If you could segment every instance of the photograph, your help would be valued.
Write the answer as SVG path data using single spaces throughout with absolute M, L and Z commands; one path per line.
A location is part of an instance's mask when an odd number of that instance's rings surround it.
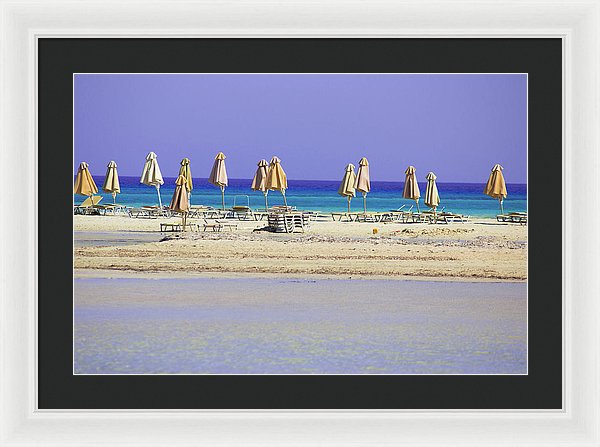
M 528 375 L 528 73 L 73 73 L 73 375 Z

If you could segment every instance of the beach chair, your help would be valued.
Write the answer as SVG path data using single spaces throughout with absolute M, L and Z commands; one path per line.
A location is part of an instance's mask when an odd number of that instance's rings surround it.
M 88 215 L 93 214 L 100 214 L 99 210 L 94 208 L 104 197 L 97 195 L 96 196 L 92 196 L 85 199 L 82 203 L 78 205 L 74 205 L 74 214 L 84 214 Z
M 214 221 L 214 223 L 210 223 L 206 218 L 204 218 L 203 230 L 205 233 L 208 228 L 215 232 L 220 232 L 225 228 L 231 230 L 229 231 L 237 230 L 238 226 L 237 223 L 229 223 L 217 220 Z
M 527 223 L 527 212 L 511 212 L 511 213 L 499 215 L 496 216 L 498 222 L 516 223 L 526 225 Z

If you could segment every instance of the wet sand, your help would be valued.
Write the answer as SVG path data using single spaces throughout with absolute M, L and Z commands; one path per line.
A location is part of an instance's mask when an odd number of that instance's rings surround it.
M 472 283 L 383 280 L 332 280 L 262 279 L 245 277 L 234 279 L 195 278 L 191 279 L 91 278 L 75 280 L 75 356 L 74 370 L 76 374 L 494 374 L 526 374 L 526 283 Z

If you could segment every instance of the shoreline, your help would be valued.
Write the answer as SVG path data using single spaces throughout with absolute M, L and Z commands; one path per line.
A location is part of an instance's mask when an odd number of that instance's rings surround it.
M 214 272 L 168 271 L 107 270 L 90 268 L 85 269 L 75 269 L 74 273 L 74 279 L 146 279 L 151 280 L 180 279 L 186 280 L 199 279 L 268 279 L 297 280 L 309 282 L 324 280 L 359 281 L 379 281 L 418 282 L 456 282 L 494 284 L 517 284 L 526 283 L 526 280 L 512 279 L 474 278 L 430 276 L 399 275 L 395 276 L 373 275 L 355 275 L 349 276 L 325 274 L 263 273 L 239 272 L 223 272 L 218 274 Z

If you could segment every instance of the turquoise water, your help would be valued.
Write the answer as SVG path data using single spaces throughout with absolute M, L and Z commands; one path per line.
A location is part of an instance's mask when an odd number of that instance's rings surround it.
M 339 181 L 331 181 L 289 180 L 286 195 L 288 205 L 295 206 L 299 209 L 322 211 L 345 211 L 347 207 L 347 200 L 337 194 Z M 444 207 L 449 211 L 482 217 L 492 217 L 499 213 L 498 201 L 483 194 L 484 184 L 462 183 L 437 183 L 441 199 L 440 208 Z M 397 208 L 404 204 L 408 207 L 415 202 L 401 198 L 404 182 L 371 182 L 371 191 L 366 198 L 369 211 L 386 211 Z M 154 205 L 159 202 L 155 188 L 139 184 L 139 177 L 120 177 L 121 191 L 117 203 L 130 206 Z M 252 208 L 264 208 L 264 197 L 262 193 L 250 190 L 252 179 L 230 179 L 225 196 L 227 208 L 234 204 L 243 205 L 249 204 Z M 192 192 L 192 205 L 221 206 L 221 194 L 220 189 L 208 183 L 207 179 L 194 179 L 194 188 Z M 527 187 L 523 184 L 508 184 L 507 189 L 509 194 L 504 203 L 505 212 L 527 210 Z M 161 196 L 163 204 L 169 204 L 174 190 L 175 178 L 165 178 L 165 183 L 161 188 Z M 270 191 L 268 197 L 270 205 L 283 205 L 283 199 L 278 191 Z M 352 210 L 357 212 L 362 211 L 363 204 L 362 195 L 352 199 Z M 103 177 L 93 177 L 100 188 L 103 182 Z M 113 200 L 110 194 L 104 194 L 104 201 L 109 202 Z M 423 199 L 426 183 L 419 183 Z M 421 199 L 420 206 L 425 209 Z
M 74 373 L 80 374 L 382 374 L 527 374 L 527 287 L 525 283 L 479 283 L 372 280 L 320 280 L 240 278 L 234 279 L 74 279 Z

